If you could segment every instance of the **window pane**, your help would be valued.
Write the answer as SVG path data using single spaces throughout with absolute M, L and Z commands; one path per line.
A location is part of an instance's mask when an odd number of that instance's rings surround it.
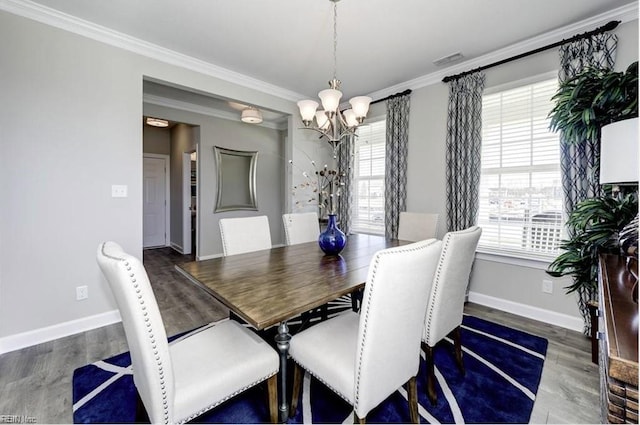
M 384 186 L 385 164 L 385 140 L 386 124 L 385 120 L 359 126 L 357 132 L 358 136 L 355 140 L 354 177 L 354 188 L 356 188 L 353 201 L 352 230 L 357 233 L 384 234 Z
M 557 81 L 553 79 L 484 96 L 483 101 L 482 163 L 481 170 L 479 225 L 484 229 L 479 245 L 485 248 L 545 256 L 554 256 L 557 252 L 562 224 L 562 196 L 559 161 L 559 137 L 548 130 L 549 122 L 547 116 L 553 105 L 550 99 L 557 89 Z

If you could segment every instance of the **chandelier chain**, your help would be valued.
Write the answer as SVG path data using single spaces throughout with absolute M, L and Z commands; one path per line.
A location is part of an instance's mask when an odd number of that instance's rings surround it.
M 333 57 L 334 61 L 333 78 L 335 80 L 337 80 L 337 1 L 334 1 L 334 14 L 333 18 L 334 23 L 333 30 L 334 34 L 333 47 Z

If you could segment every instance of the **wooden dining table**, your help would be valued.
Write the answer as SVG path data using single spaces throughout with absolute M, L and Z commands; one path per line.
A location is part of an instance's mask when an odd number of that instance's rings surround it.
M 175 265 L 176 269 L 190 281 L 214 297 L 247 323 L 259 331 L 277 324 L 278 330 L 275 340 L 280 356 L 279 392 L 280 396 L 279 411 L 281 420 L 286 421 L 288 414 L 288 401 L 286 389 L 288 349 L 291 336 L 286 321 L 297 316 L 364 287 L 370 262 L 376 252 L 383 249 L 408 243 L 404 241 L 389 240 L 379 236 L 367 235 L 350 235 L 345 248 L 338 256 L 326 256 L 316 242 L 312 242 L 199 261 Z

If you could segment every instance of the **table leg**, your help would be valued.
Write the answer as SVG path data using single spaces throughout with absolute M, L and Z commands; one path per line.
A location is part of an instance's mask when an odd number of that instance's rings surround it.
M 287 323 L 284 321 L 279 324 L 278 333 L 275 337 L 275 341 L 280 355 L 280 372 L 279 376 L 280 392 L 281 399 L 279 407 L 280 418 L 281 422 L 286 423 L 288 419 L 289 409 L 289 405 L 287 395 L 287 361 L 289 348 L 289 344 L 291 337 Z

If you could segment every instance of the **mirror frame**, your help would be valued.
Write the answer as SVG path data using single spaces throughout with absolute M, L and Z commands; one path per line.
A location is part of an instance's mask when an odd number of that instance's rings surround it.
M 243 151 L 214 146 L 214 151 L 216 160 L 217 172 L 217 198 L 214 213 L 238 210 L 258 210 L 256 191 L 256 172 L 258 153 L 257 151 Z M 245 204 L 237 203 L 225 203 L 223 200 L 225 191 L 228 192 L 232 190 L 232 186 L 225 184 L 224 175 L 225 161 L 225 157 L 235 157 L 250 158 L 248 174 L 248 185 L 246 192 L 249 202 Z

